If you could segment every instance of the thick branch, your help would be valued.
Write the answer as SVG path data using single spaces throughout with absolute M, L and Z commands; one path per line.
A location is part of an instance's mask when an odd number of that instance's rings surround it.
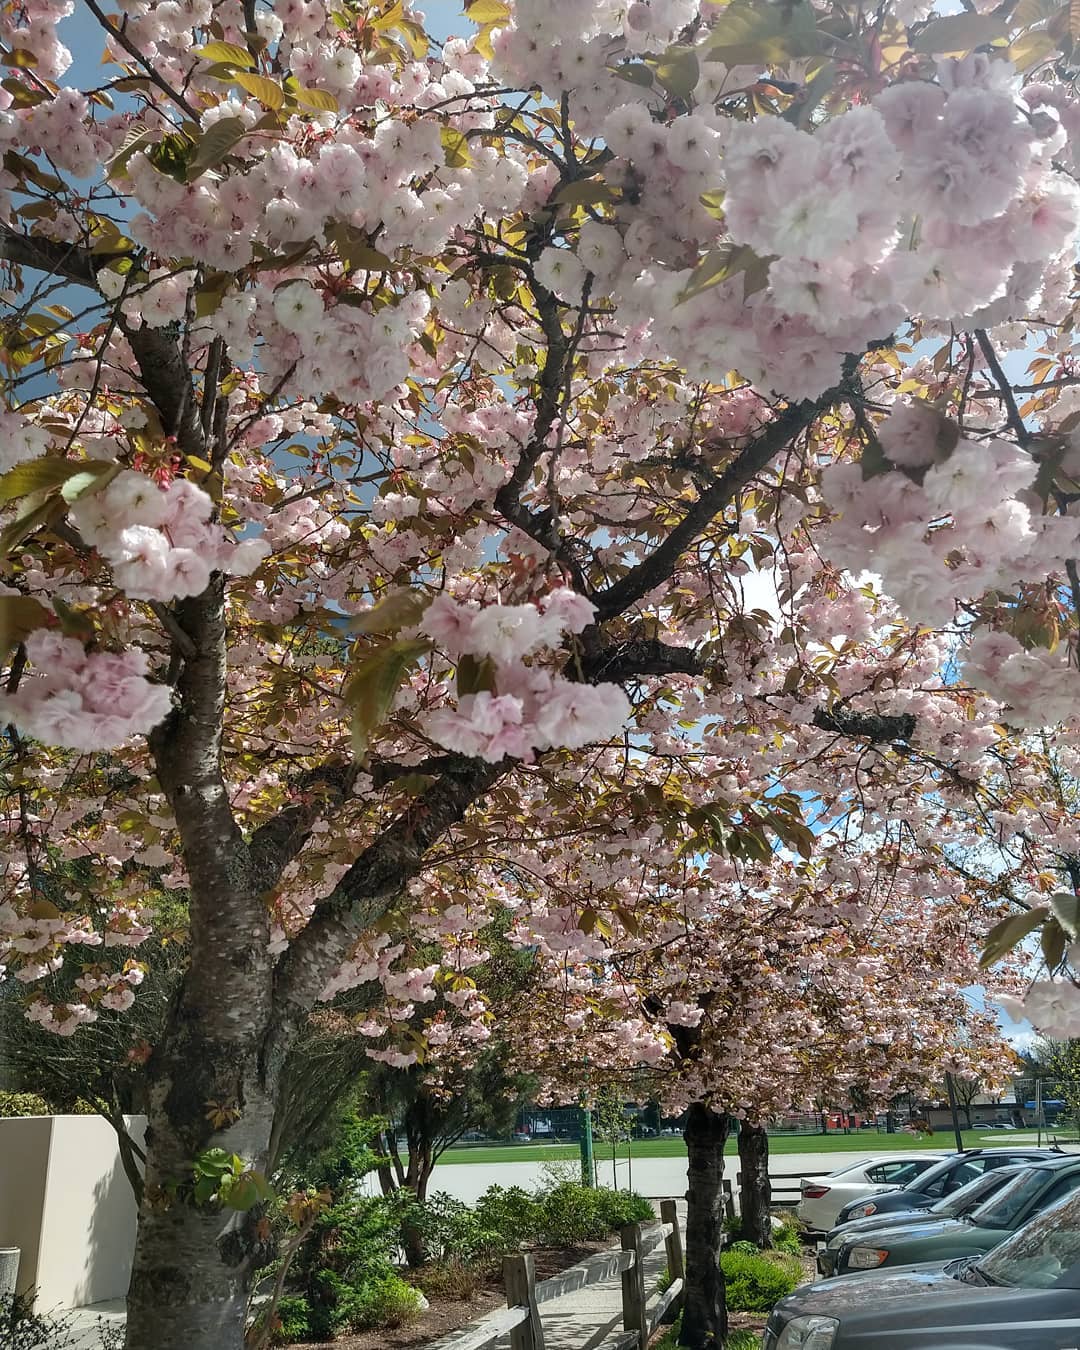
M 814 712 L 813 724 L 821 730 L 874 743 L 909 741 L 915 731 L 916 719 L 913 714 L 883 715 L 853 711 L 840 705 L 830 709 L 820 708 Z
M 341 805 L 352 789 L 360 770 L 356 764 L 324 764 L 302 775 L 292 787 L 296 800 L 282 810 L 271 820 L 253 832 L 249 842 L 250 861 L 254 882 L 260 891 L 270 890 L 276 883 L 286 865 L 300 853 L 310 837 L 312 826 L 327 810 Z
M 62 277 L 69 281 L 96 289 L 96 273 L 116 257 L 128 256 L 123 253 L 92 254 L 87 250 L 76 245 L 20 233 L 0 223 L 0 260 Z
M 265 1052 L 266 1067 L 272 1075 L 275 1063 L 282 1062 L 301 1023 L 335 968 L 346 958 L 360 936 L 401 897 L 408 883 L 421 871 L 427 850 L 448 829 L 462 819 L 473 802 L 492 787 L 510 766 L 508 760 L 496 765 L 474 758 L 467 769 L 440 777 L 370 844 L 344 874 L 334 891 L 318 905 L 311 920 L 282 957 L 276 974 L 274 996 L 278 1015 Z
M 581 675 L 589 683 L 620 683 L 647 676 L 665 676 L 673 674 L 702 675 L 706 668 L 692 649 L 668 645 L 655 638 L 632 637 L 626 640 L 603 643 L 591 649 L 588 644 L 579 664 Z M 573 674 L 574 664 L 571 660 L 565 673 L 569 677 Z
M 831 391 L 820 400 L 790 406 L 766 425 L 760 434 L 744 448 L 717 478 L 714 485 L 702 493 L 683 518 L 651 554 L 619 580 L 595 597 L 598 618 L 602 620 L 618 615 L 670 577 L 680 557 L 711 522 L 730 502 L 738 491 L 759 473 L 788 444 L 810 424 L 823 402 L 833 396 Z
M 137 327 L 121 318 L 121 327 L 135 355 L 143 384 L 161 418 L 166 433 L 175 436 L 180 450 L 186 455 L 205 457 L 206 439 L 204 435 L 190 370 L 184 358 L 171 326 L 164 328 Z

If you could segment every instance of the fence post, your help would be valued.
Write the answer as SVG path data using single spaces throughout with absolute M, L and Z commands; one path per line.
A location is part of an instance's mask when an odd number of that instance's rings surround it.
M 661 1222 L 672 1224 L 672 1233 L 665 1239 L 668 1275 L 670 1280 L 685 1279 L 685 1268 L 682 1239 L 675 1199 L 661 1200 L 660 1210 Z M 670 1317 L 672 1321 L 685 1300 L 685 1288 L 683 1293 L 676 1299 L 670 1310 Z
M 646 1350 L 649 1340 L 646 1313 L 646 1297 L 640 1223 L 623 1226 L 620 1233 L 622 1250 L 633 1252 L 633 1263 L 628 1270 L 623 1271 L 621 1276 L 622 1286 L 623 1322 L 625 1330 L 638 1332 L 637 1343 L 639 1350 Z
M 545 1350 L 544 1333 L 535 1294 L 535 1273 L 533 1257 L 527 1254 L 505 1256 L 503 1264 L 503 1275 L 508 1307 L 526 1306 L 529 1311 L 529 1317 L 510 1332 L 510 1350 Z

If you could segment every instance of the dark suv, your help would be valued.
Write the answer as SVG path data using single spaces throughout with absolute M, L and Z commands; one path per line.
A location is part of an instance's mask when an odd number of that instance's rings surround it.
M 1061 1149 L 1005 1146 L 1001 1148 L 975 1149 L 951 1155 L 914 1177 L 898 1189 L 850 1201 L 841 1210 L 837 1217 L 836 1226 L 855 1219 L 897 1213 L 907 1210 L 929 1209 L 934 1203 L 964 1186 L 988 1169 L 1006 1167 L 1043 1160 L 1061 1155 Z
M 1080 1195 L 1076 1191 L 984 1255 L 849 1276 L 803 1287 L 778 1302 L 769 1318 L 761 1350 L 789 1350 L 812 1346 L 814 1350 L 1074 1350 L 1080 1343 Z

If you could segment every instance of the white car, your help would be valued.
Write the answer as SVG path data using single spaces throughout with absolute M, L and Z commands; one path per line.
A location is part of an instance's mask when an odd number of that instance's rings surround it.
M 798 1217 L 810 1231 L 827 1232 L 834 1226 L 840 1210 L 851 1200 L 898 1188 L 935 1164 L 946 1154 L 942 1151 L 925 1150 L 917 1152 L 898 1152 L 861 1160 L 827 1175 L 800 1179 L 800 1200 L 797 1207 Z

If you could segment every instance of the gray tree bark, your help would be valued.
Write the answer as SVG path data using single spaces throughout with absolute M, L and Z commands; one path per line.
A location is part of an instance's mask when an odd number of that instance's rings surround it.
M 739 1167 L 740 1177 L 739 1189 L 740 1239 L 755 1243 L 759 1248 L 770 1249 L 773 1245 L 771 1214 L 772 1195 L 768 1169 L 769 1155 L 768 1135 L 764 1126 L 741 1121 L 738 1136 Z
M 727 1315 L 723 1275 L 720 1265 L 723 1230 L 723 1152 L 728 1130 L 728 1116 L 714 1111 L 704 1103 L 698 1102 L 690 1107 L 684 1134 L 688 1155 L 687 1222 L 685 1240 L 685 1299 L 678 1345 L 694 1350 L 722 1345 L 727 1333 Z

